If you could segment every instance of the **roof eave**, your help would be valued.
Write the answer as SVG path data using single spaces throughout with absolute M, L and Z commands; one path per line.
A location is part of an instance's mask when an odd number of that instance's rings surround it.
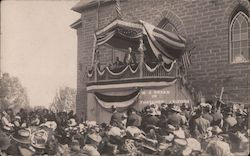
M 70 25 L 71 28 L 76 29 L 82 26 L 82 22 L 81 18 L 79 19 Z
M 100 1 L 100 5 L 107 4 L 115 3 L 115 1 L 113 0 L 93 0 L 93 1 L 86 4 L 85 2 L 85 4 L 81 2 L 81 1 L 76 4 L 76 5 L 71 8 L 71 10 L 75 11 L 76 12 L 81 13 L 85 10 L 92 8 L 94 8 L 98 7 Z M 122 2 L 127 0 L 120 0 Z

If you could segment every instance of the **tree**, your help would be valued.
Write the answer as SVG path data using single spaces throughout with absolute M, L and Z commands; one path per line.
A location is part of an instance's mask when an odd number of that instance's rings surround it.
M 26 90 L 22 85 L 18 78 L 10 76 L 8 73 L 4 73 L 2 77 L 0 79 L 0 109 L 12 108 L 14 111 L 18 111 L 21 108 L 28 108 L 29 106 L 29 102 Z
M 72 88 L 68 87 L 60 87 L 57 92 L 54 98 L 52 104 L 51 102 L 50 108 L 51 110 L 59 112 L 61 111 L 65 111 L 69 112 L 71 110 L 75 111 L 76 105 L 76 90 Z

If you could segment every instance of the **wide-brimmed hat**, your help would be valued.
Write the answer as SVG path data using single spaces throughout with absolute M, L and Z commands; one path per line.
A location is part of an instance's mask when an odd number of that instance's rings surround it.
M 184 139 L 175 138 L 174 141 L 175 144 L 182 146 L 186 146 L 187 145 L 187 141 L 188 140 Z
M 93 134 L 88 134 L 87 137 L 93 141 L 97 143 L 100 143 L 102 139 L 100 135 L 96 133 L 91 133 Z
M 15 116 L 14 119 L 19 120 L 21 120 L 21 117 L 19 116 Z
M 185 134 L 184 130 L 182 130 L 181 128 L 172 132 L 176 137 L 181 139 L 185 139 Z
M 187 139 L 188 145 L 186 145 L 194 151 L 201 151 L 201 145 L 199 141 L 193 138 L 189 138 Z
M 71 118 L 72 119 L 69 119 L 67 124 L 69 125 L 67 126 L 73 127 L 77 125 L 77 123 L 75 119 Z
M 218 127 L 220 126 L 213 126 L 211 130 L 212 133 L 214 134 L 218 134 L 222 132 L 222 129 Z
M 0 133 L 0 150 L 6 150 L 10 145 L 10 139 L 9 138 L 5 133 L 1 132 Z
M 48 138 L 48 133 L 44 130 L 43 129 L 38 131 L 37 131 L 32 134 L 31 137 L 31 145 L 36 148 L 43 149 L 45 148 Z
M 31 143 L 30 139 L 31 135 L 30 131 L 27 129 L 21 129 L 19 130 L 12 135 L 11 138 L 12 139 L 17 142 L 20 143 L 25 144 L 29 144 Z
M 53 130 L 54 131 L 57 127 L 57 123 L 54 121 L 48 121 L 44 123 L 39 126 L 42 127 L 44 126 L 48 128 Z
M 180 113 L 181 111 L 180 107 L 177 105 L 172 105 L 174 106 L 170 109 L 173 111 Z
M 182 152 L 182 155 L 185 156 L 190 156 L 191 152 L 192 154 L 192 149 L 191 148 L 187 146 Z

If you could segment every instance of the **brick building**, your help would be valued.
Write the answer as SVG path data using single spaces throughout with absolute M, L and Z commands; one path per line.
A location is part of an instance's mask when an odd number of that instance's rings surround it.
M 186 49 L 191 50 L 191 65 L 188 71 L 187 78 L 188 82 L 196 91 L 200 92 L 208 99 L 214 99 L 214 95 L 219 95 L 222 87 L 224 87 L 223 99 L 226 101 L 232 101 L 245 103 L 249 103 L 250 99 L 250 22 L 249 18 L 250 14 L 250 4 L 248 0 L 120 0 L 120 4 L 123 20 L 130 22 L 136 22 L 142 20 L 154 25 L 183 36 L 186 40 Z M 103 28 L 109 24 L 117 17 L 115 3 L 113 0 L 92 0 L 86 1 L 82 0 L 71 9 L 81 14 L 81 18 L 70 26 L 76 29 L 78 40 L 77 94 L 77 113 L 81 114 L 87 111 L 87 87 L 88 79 L 86 75 L 86 70 L 92 63 L 92 56 L 94 37 L 94 33 L 99 29 Z M 105 65 L 116 57 L 122 55 L 114 49 L 110 50 L 108 46 L 99 48 L 100 54 L 100 62 L 101 66 Z

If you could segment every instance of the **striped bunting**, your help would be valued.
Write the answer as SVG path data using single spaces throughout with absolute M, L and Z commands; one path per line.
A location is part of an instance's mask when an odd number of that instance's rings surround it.
M 118 19 L 122 19 L 121 9 L 120 4 L 120 0 L 115 0 L 116 4 L 116 9 L 117 17 Z
M 187 72 L 191 64 L 190 58 L 191 56 L 191 50 L 186 52 L 182 55 L 182 61 L 185 71 L 186 72 Z

